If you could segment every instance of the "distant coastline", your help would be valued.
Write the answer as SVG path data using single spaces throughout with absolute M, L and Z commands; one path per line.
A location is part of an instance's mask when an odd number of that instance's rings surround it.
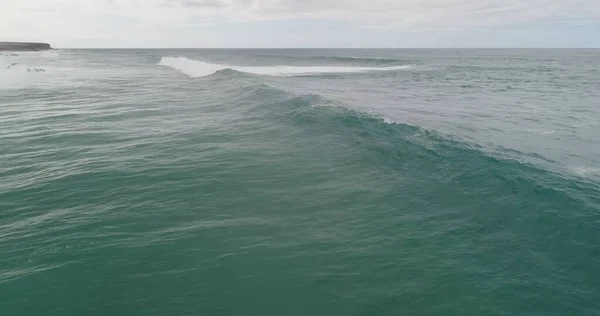
M 0 51 L 36 51 L 49 50 L 53 48 L 47 43 L 24 42 L 0 42 Z

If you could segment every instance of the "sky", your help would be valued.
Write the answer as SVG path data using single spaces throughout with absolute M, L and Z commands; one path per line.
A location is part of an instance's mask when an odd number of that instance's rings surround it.
M 46 41 L 58 48 L 205 48 L 222 47 L 226 48 L 349 47 L 387 47 L 408 48 L 431 47 L 600 47 L 600 0 L 183 0 L 0 0 L 0 41 Z

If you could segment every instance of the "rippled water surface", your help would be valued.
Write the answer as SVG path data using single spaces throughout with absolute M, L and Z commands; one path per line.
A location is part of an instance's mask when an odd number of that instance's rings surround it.
M 600 315 L 600 131 L 600 50 L 61 50 L 0 55 L 0 315 L 522 315 Z

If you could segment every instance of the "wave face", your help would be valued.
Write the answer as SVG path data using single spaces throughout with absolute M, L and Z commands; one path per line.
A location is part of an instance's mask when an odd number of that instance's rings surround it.
M 260 75 L 283 76 L 312 75 L 316 74 L 339 73 L 357 73 L 375 71 L 388 71 L 406 69 L 411 67 L 406 65 L 383 67 L 368 67 L 328 66 L 286 66 L 282 65 L 270 66 L 238 66 L 215 64 L 194 60 L 183 57 L 162 57 L 159 65 L 170 67 L 192 77 L 200 77 L 209 75 L 221 70 L 230 69 L 246 73 Z
M 599 51 L 487 51 L 339 50 L 71 50 L 54 57 L 14 56 L 21 65 L 49 67 L 49 72 L 27 76 L 25 84 L 0 89 L 0 315 L 118 315 L 130 313 L 148 315 L 558 315 L 592 315 L 600 313 L 597 290 L 599 247 L 600 182 L 597 161 L 599 109 L 595 106 Z M 409 71 L 322 72 L 318 75 L 304 76 L 304 67 L 366 68 L 375 56 L 419 65 Z M 293 72 L 278 73 L 285 62 Z

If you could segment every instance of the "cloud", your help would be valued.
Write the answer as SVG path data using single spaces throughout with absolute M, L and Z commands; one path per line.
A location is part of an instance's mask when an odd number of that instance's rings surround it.
M 595 0 L 441 0 L 170 0 L 163 3 L 178 4 L 197 13 L 217 7 L 228 13 L 230 17 L 242 19 L 282 19 L 305 18 L 331 19 L 357 21 L 367 21 L 385 24 L 389 23 L 411 27 L 427 26 L 442 27 L 449 23 L 460 25 L 485 24 L 489 22 L 496 23 L 501 20 L 507 23 L 529 21 L 550 18 L 578 18 L 584 16 L 600 17 L 600 1 Z
M 417 30 L 436 30 L 440 31 L 472 29 L 541 21 L 565 21 L 600 18 L 600 0 L 371 0 L 26 0 L 0 0 L 0 38 L 29 37 L 41 37 L 50 34 L 71 38 L 93 34 L 100 36 L 116 31 L 141 25 L 164 26 L 221 22 L 237 22 L 307 19 L 345 21 L 363 26 L 389 28 L 402 31 Z

